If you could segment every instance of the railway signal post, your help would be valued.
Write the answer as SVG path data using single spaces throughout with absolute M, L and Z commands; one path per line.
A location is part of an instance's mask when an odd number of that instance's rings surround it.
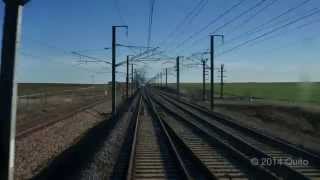
M 17 56 L 17 50 L 19 45 L 21 28 L 22 12 L 23 7 L 29 0 L 4 0 L 5 6 L 4 20 L 3 27 L 2 50 L 1 59 L 0 82 L 0 124 L 0 179 L 5 180 L 13 180 L 14 176 L 14 163 L 15 141 L 16 120 L 17 100 L 17 87 L 15 73 L 16 64 Z

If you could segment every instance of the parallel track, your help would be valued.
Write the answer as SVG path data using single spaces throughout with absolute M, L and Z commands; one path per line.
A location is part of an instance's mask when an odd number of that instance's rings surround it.
M 207 111 L 203 108 L 184 101 L 178 100 L 167 94 L 162 93 L 158 98 L 161 102 L 165 101 L 170 104 L 170 109 L 176 108 L 177 112 L 184 113 L 184 117 L 192 118 L 205 126 L 209 130 L 217 132 L 217 136 L 224 137 L 225 141 L 240 150 L 247 155 L 248 158 L 256 158 L 258 161 L 260 166 L 264 166 L 283 178 L 288 179 L 320 179 L 319 159 L 317 155 L 302 150 L 268 136 L 259 133 L 251 129 L 246 128 L 232 122 Z M 295 162 L 300 163 L 299 165 L 295 164 L 289 164 L 289 160 L 295 160 L 290 162 Z M 309 164 L 302 163 L 303 160 Z
M 226 151 L 223 150 L 226 149 L 219 144 L 220 143 L 216 143 L 203 135 L 202 133 L 198 132 L 191 127 L 179 122 L 169 115 L 165 115 L 164 119 L 166 119 L 166 123 L 178 134 L 181 139 L 185 144 L 195 155 L 208 169 L 213 176 L 217 179 L 259 179 L 253 175 L 254 173 L 250 174 L 249 170 L 234 159 L 230 157 Z
M 267 180 L 275 179 L 279 179 L 272 173 L 271 173 L 264 168 L 257 166 L 253 166 L 247 158 L 240 152 L 234 148 L 228 145 L 225 141 L 221 141 L 209 132 L 205 130 L 200 126 L 196 123 L 193 123 L 184 119 L 180 116 L 176 116 L 174 110 L 166 104 L 160 104 L 159 101 L 155 101 L 157 104 L 157 110 L 160 111 L 162 116 L 165 121 L 167 126 L 174 131 L 181 140 L 185 145 L 185 148 L 190 148 L 190 151 L 193 153 L 203 166 L 205 166 L 214 178 L 212 179 L 269 179 Z M 167 108 L 171 108 L 173 111 L 168 112 Z

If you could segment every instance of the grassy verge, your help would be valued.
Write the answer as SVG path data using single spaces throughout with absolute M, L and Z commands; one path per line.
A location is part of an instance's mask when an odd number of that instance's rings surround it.
M 250 96 L 267 99 L 273 100 L 277 100 L 295 102 L 311 103 L 320 104 L 320 83 L 316 82 L 312 83 L 229 83 L 225 84 L 224 89 L 225 95 L 242 96 Z M 187 91 L 198 91 L 202 89 L 202 83 L 181 83 L 181 88 Z M 215 86 L 215 93 L 220 93 L 220 87 L 217 83 Z M 209 85 L 208 83 L 206 89 L 209 90 Z

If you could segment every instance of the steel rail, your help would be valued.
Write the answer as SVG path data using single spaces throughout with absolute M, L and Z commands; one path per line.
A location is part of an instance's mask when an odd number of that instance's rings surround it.
M 232 143 L 234 147 L 238 147 L 243 152 L 249 156 L 249 157 L 259 159 L 257 160 L 268 159 L 273 159 L 271 156 L 266 153 L 260 148 L 248 142 L 247 141 L 247 140 L 242 137 L 237 135 L 238 134 L 233 134 L 223 127 L 211 123 L 213 122 L 209 122 L 194 112 L 190 110 L 184 109 L 182 106 L 175 102 L 170 99 L 164 98 L 172 104 L 199 121 L 200 123 L 204 123 L 207 126 L 226 137 Z M 291 168 L 286 165 L 274 164 L 271 166 L 264 164 L 263 168 L 264 167 L 270 170 L 287 179 L 310 179 L 301 173 Z
M 200 160 L 179 136 L 168 124 L 164 118 L 160 115 L 158 109 L 155 104 L 156 104 L 150 97 L 148 93 L 146 93 L 146 95 L 150 104 L 152 104 L 153 109 L 152 112 L 160 122 L 162 122 L 165 129 L 168 133 L 168 136 L 172 138 L 173 143 L 177 150 L 181 150 L 179 152 L 183 153 L 185 158 L 186 156 L 187 158 L 192 165 L 189 169 L 191 168 L 193 172 L 194 171 L 198 171 L 194 174 L 198 174 L 196 175 L 202 177 L 195 177 L 198 179 L 219 179 L 215 175 L 211 173 L 207 166 Z
M 240 178 L 242 179 L 241 175 L 232 169 L 228 169 L 234 164 L 227 165 L 225 170 L 231 172 L 230 174 L 225 174 L 225 171 L 218 172 L 215 170 L 221 170 L 220 164 L 222 160 L 220 158 L 218 165 L 212 166 L 211 163 L 215 163 L 215 160 L 211 162 L 211 158 L 215 159 L 219 157 L 224 155 L 215 155 L 219 150 L 224 151 L 229 151 L 234 154 L 227 158 L 236 159 L 234 152 L 239 153 L 241 157 L 240 164 L 245 164 L 251 166 L 250 162 L 245 159 L 241 153 L 224 143 L 216 140 L 217 139 L 213 138 L 196 125 L 187 122 L 186 125 L 190 131 L 187 132 L 183 131 L 188 135 L 187 139 L 191 138 L 192 140 L 191 145 L 185 138 L 181 138 L 182 134 L 175 132 L 171 126 L 170 128 L 169 122 L 173 122 L 171 121 L 174 120 L 169 118 L 174 118 L 167 114 L 165 114 L 165 118 L 160 117 L 163 121 L 170 135 L 174 138 L 176 142 L 180 147 L 182 149 L 191 157 L 193 164 L 196 164 L 197 167 L 202 170 L 202 171 L 208 179 L 214 179 L 227 178 L 232 179 L 232 173 L 235 177 L 233 178 Z M 254 170 L 258 173 L 251 173 L 255 174 L 255 178 L 264 179 L 278 179 L 278 178 L 270 174 L 264 170 L 256 169 Z M 194 139 L 201 140 L 196 144 L 200 143 L 203 147 L 196 145 L 192 145 Z M 208 145 L 211 147 L 220 147 L 216 150 L 210 148 L 208 149 L 204 147 Z M 158 106 L 157 111 L 163 113 L 162 108 Z M 195 130 L 198 136 L 190 135 L 191 134 L 195 134 L 190 132 Z M 203 157 L 204 154 L 208 158 L 200 160 L 201 155 Z M 185 125 L 179 124 L 181 125 L 176 128 L 180 129 Z M 178 122 L 181 117 L 175 116 Z M 211 152 L 212 152 L 211 156 L 206 155 Z M 229 160 L 225 162 L 222 162 L 228 164 Z M 212 170 L 217 172 L 211 173 Z M 159 106 L 159 102 L 155 103 Z M 231 151 L 228 149 L 232 149 Z M 220 175 L 216 175 L 216 173 Z M 201 148 L 198 150 L 196 149 Z
M 145 159 L 144 160 L 145 156 L 141 156 L 141 152 L 143 155 L 146 148 L 144 148 L 142 152 L 141 146 L 139 151 L 138 143 L 143 143 L 143 139 L 139 138 L 150 138 L 151 135 L 156 139 L 151 139 L 152 142 L 147 143 L 154 143 L 159 145 L 159 151 L 160 159 L 154 159 L 155 162 L 161 159 L 165 161 L 163 165 L 165 169 L 166 169 L 169 164 L 167 164 L 169 159 L 163 159 L 165 158 L 169 158 L 169 156 L 172 156 L 174 160 L 172 161 L 176 166 L 173 168 L 177 168 L 176 175 L 179 175 L 178 177 L 182 179 L 193 180 L 189 174 L 186 169 L 184 164 L 177 150 L 174 145 L 172 140 L 165 128 L 163 124 L 159 119 L 155 119 L 155 115 L 151 112 L 153 108 L 146 96 L 142 93 L 145 103 L 143 104 L 149 108 L 149 114 L 151 119 L 141 119 L 142 103 L 142 98 L 140 99 L 139 106 L 138 114 L 136 118 L 136 121 L 134 125 L 134 136 L 132 142 L 128 168 L 126 178 L 127 180 L 136 179 L 140 179 L 136 175 L 137 172 L 136 162 L 145 162 L 145 160 L 152 160 L 153 157 Z M 160 174 L 156 175 L 158 171 L 144 171 L 144 170 L 140 172 L 141 168 L 139 171 L 139 176 L 146 178 L 155 178 Z M 149 129 L 152 124 L 149 120 L 153 121 L 157 121 L 159 124 L 159 132 L 155 129 Z M 165 155 L 163 153 L 160 149 L 162 145 L 167 146 L 169 154 Z M 162 174 L 166 176 L 170 174 L 170 171 L 165 170 Z M 161 145 L 158 138 L 160 138 L 167 143 Z M 140 161 L 137 161 L 137 159 L 140 155 Z M 128 144 L 124 144 L 125 147 Z M 147 132 L 151 133 L 149 135 Z M 170 175 L 175 175 L 174 173 Z
M 178 163 L 178 164 L 183 176 L 184 176 L 184 179 L 191 180 L 193 179 L 187 170 L 186 166 L 183 161 L 182 158 L 179 153 L 173 142 L 173 141 L 166 128 L 162 120 L 156 112 L 153 102 L 150 99 L 146 94 L 144 94 L 145 99 L 148 104 L 154 119 L 158 121 L 162 130 L 165 134 L 165 136 L 169 143 L 169 147 L 175 156 L 174 156 L 176 159 Z
M 235 139 L 244 145 L 246 144 L 250 146 L 252 150 L 256 152 L 257 158 L 261 159 L 262 158 L 273 159 L 273 157 L 281 157 L 283 156 L 290 159 L 292 155 L 303 154 L 306 156 L 305 151 L 299 151 L 291 146 L 284 148 L 283 142 L 279 147 L 279 142 L 269 139 L 262 135 L 258 136 L 247 129 L 242 128 L 242 129 L 238 128 L 230 127 L 238 130 L 232 133 L 238 133 L 238 136 L 229 134 L 231 133 L 226 131 L 232 131 L 232 129 L 226 129 L 222 127 L 217 127 L 217 124 L 213 124 L 213 122 L 210 122 L 194 112 L 194 110 L 188 110 L 177 103 L 181 101 L 175 100 L 177 102 L 174 102 L 173 97 L 168 98 L 161 94 L 165 99 L 173 104 L 177 107 L 190 115 L 194 117 L 203 123 L 207 124 L 209 127 L 215 129 L 221 133 L 223 133 L 232 139 Z M 287 177 L 303 179 L 309 179 L 315 177 L 320 172 L 318 168 L 314 169 L 315 167 L 312 165 L 305 167 L 299 168 L 303 171 L 297 171 L 300 169 L 285 164 L 279 165 L 278 163 L 271 166 L 266 167 L 280 175 Z M 272 153 L 272 151 L 277 151 L 277 147 L 286 152 L 281 152 Z M 309 158 L 311 165 L 318 160 Z M 244 136 L 246 139 L 246 141 L 252 141 L 249 143 L 245 143 Z M 267 148 L 262 151 L 261 147 Z M 221 121 L 220 124 L 224 124 Z M 247 149 L 247 153 L 250 151 Z M 314 164 L 317 166 L 317 163 Z M 276 145 L 276 147 L 272 147 Z M 310 155 L 309 153 L 306 155 Z M 314 156 L 311 157 L 314 158 Z
M 177 148 L 178 149 L 183 150 L 183 154 L 184 152 L 189 158 L 192 162 L 192 164 L 196 166 L 197 167 L 196 169 L 202 171 L 197 173 L 202 175 L 205 179 L 218 179 L 217 177 L 213 175 L 210 171 L 192 151 L 183 141 L 179 136 L 168 124 L 165 119 L 161 117 L 157 108 L 156 107 L 155 102 L 151 99 L 149 95 L 148 94 L 148 99 L 151 104 L 152 104 L 153 108 L 153 113 L 155 114 L 157 119 L 162 122 L 165 128 L 168 133 L 168 136 L 175 142 L 173 142 Z
M 134 130 L 134 134 L 132 143 L 131 147 L 130 156 L 129 165 L 128 167 L 126 179 L 129 180 L 132 178 L 133 174 L 133 172 L 135 160 L 136 147 L 138 131 L 139 127 L 139 118 L 141 110 L 142 96 L 140 96 L 139 103 L 138 103 L 136 120 Z
M 170 136 L 174 139 L 176 144 L 177 144 L 177 147 L 180 147 L 186 155 L 187 156 L 189 156 L 194 167 L 196 167 L 199 171 L 196 173 L 200 174 L 208 179 L 213 179 L 217 180 L 219 178 L 215 176 L 215 175 L 211 173 L 208 167 L 204 164 L 188 146 L 178 135 L 168 124 L 163 118 L 161 118 Z
M 210 116 L 216 120 L 238 130 L 246 131 L 254 136 L 258 137 L 269 143 L 271 143 L 278 146 L 282 149 L 288 151 L 293 154 L 297 156 L 300 156 L 319 166 L 320 166 L 320 155 L 317 154 L 293 145 L 285 141 L 268 134 L 266 134 L 255 129 L 248 127 L 246 127 L 238 123 L 230 118 L 216 112 L 211 111 L 205 107 L 197 104 L 193 104 L 185 101 L 184 100 L 175 98 L 173 95 L 169 95 L 168 93 L 164 93 L 172 99 L 185 105 L 189 106 L 194 109 L 209 116 Z
M 194 166 L 202 172 L 196 172 L 198 173 L 205 177 L 209 179 L 213 179 L 217 180 L 219 178 L 215 176 L 215 175 L 211 173 L 209 169 L 196 155 L 188 146 L 178 135 L 168 124 L 164 119 L 160 117 L 162 120 L 170 136 L 174 139 L 177 146 L 181 148 L 186 155 L 189 156 Z
M 256 166 L 252 165 L 249 157 L 241 151 L 225 142 L 227 140 L 221 139 L 211 134 L 206 130 L 205 130 L 198 124 L 187 119 L 185 116 L 178 113 L 171 106 L 170 108 L 168 104 L 165 104 L 158 99 L 154 97 L 152 97 L 156 103 L 168 113 L 175 117 L 184 122 L 198 131 L 202 132 L 204 134 L 215 143 L 216 143 L 223 147 L 225 151 L 227 151 L 232 157 L 233 158 L 238 159 L 238 161 L 243 163 L 247 168 L 251 170 L 252 173 L 256 174 L 259 178 L 260 179 L 278 179 L 275 175 L 265 168 L 260 166 Z

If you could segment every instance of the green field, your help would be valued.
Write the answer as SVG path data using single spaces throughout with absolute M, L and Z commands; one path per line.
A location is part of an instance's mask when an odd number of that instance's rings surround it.
M 87 88 L 92 86 L 91 84 L 72 84 L 54 83 L 19 83 L 18 86 L 18 96 L 25 95 L 40 93 L 45 92 L 56 93 L 61 92 L 67 90 L 75 90 L 81 88 Z M 102 84 L 96 84 L 92 85 L 97 89 L 104 89 L 109 86 L 108 85 Z
M 244 96 L 253 96 L 258 98 L 262 98 L 270 100 L 277 100 L 294 102 L 313 103 L 320 104 L 320 83 L 316 82 L 317 83 L 229 83 L 225 84 L 224 89 L 225 95 Z M 202 86 L 202 83 L 185 83 L 181 85 L 181 88 L 187 91 L 194 91 L 201 90 Z M 217 83 L 215 86 L 215 93 L 220 93 L 220 87 Z M 206 84 L 206 89 L 209 90 L 209 84 Z

